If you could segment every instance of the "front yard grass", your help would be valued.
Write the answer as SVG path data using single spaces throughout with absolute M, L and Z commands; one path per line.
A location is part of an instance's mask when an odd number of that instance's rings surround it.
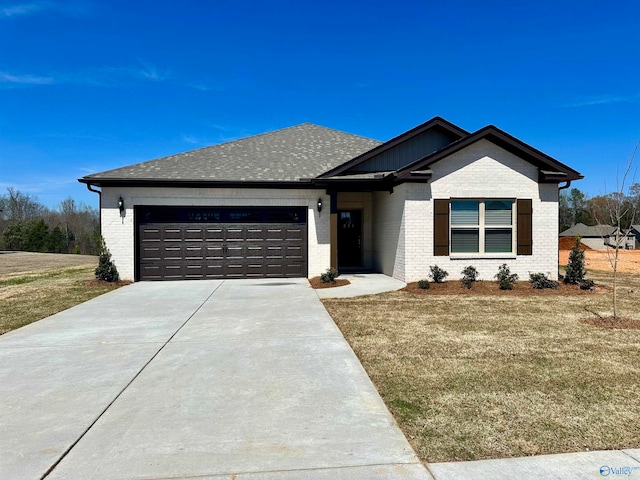
M 0 335 L 66 309 L 119 287 L 119 285 L 96 281 L 94 273 L 95 265 L 69 268 L 50 268 L 39 271 L 0 275 Z
M 611 293 L 536 295 L 495 295 L 474 293 L 473 287 L 468 293 L 457 295 L 420 294 L 403 292 L 344 299 L 328 299 L 323 302 L 358 356 L 403 431 L 422 460 L 426 462 L 456 461 L 607 449 L 640 448 L 640 330 L 599 328 L 582 322 L 595 313 L 605 316 L 610 312 Z M 625 274 L 619 293 L 620 310 L 626 318 L 640 319 L 640 278 Z M 601 285 L 609 283 L 611 275 L 591 271 L 589 277 Z

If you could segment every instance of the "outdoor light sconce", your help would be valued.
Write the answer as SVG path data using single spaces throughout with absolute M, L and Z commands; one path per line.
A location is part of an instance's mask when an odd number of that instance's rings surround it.
M 322 209 L 322 200 L 320 197 L 317 202 L 317 210 L 319 214 L 321 213 Z
M 121 215 L 123 215 L 125 208 L 123 198 L 120 196 L 118 200 L 118 208 Z

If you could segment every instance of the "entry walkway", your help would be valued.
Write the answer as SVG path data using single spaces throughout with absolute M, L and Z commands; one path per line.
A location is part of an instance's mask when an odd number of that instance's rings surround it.
M 361 365 L 305 279 L 140 283 L 131 285 L 0 337 L 0 446 L 0 479 L 103 479 L 196 478 L 425 479 L 430 478 L 392 418 Z

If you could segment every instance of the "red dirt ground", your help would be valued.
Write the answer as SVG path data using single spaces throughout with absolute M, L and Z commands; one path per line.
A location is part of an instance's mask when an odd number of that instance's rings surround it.
M 573 237 L 560 237 L 559 240 L 559 250 L 570 250 L 574 247 L 575 243 L 575 238 Z M 588 246 L 582 243 L 580 245 L 582 250 L 591 250 L 591 247 Z
M 615 253 L 611 250 L 585 250 L 585 266 L 588 270 L 607 271 L 613 271 L 608 256 Z M 625 273 L 640 273 L 640 250 L 619 250 L 618 272 Z M 559 255 L 559 261 L 560 265 L 567 265 L 570 250 L 560 250 Z

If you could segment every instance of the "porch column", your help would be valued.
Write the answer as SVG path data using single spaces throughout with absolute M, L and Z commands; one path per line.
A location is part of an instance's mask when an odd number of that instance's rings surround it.
M 330 197 L 330 267 L 337 269 L 338 267 L 338 212 L 337 191 L 329 191 L 327 192 Z

